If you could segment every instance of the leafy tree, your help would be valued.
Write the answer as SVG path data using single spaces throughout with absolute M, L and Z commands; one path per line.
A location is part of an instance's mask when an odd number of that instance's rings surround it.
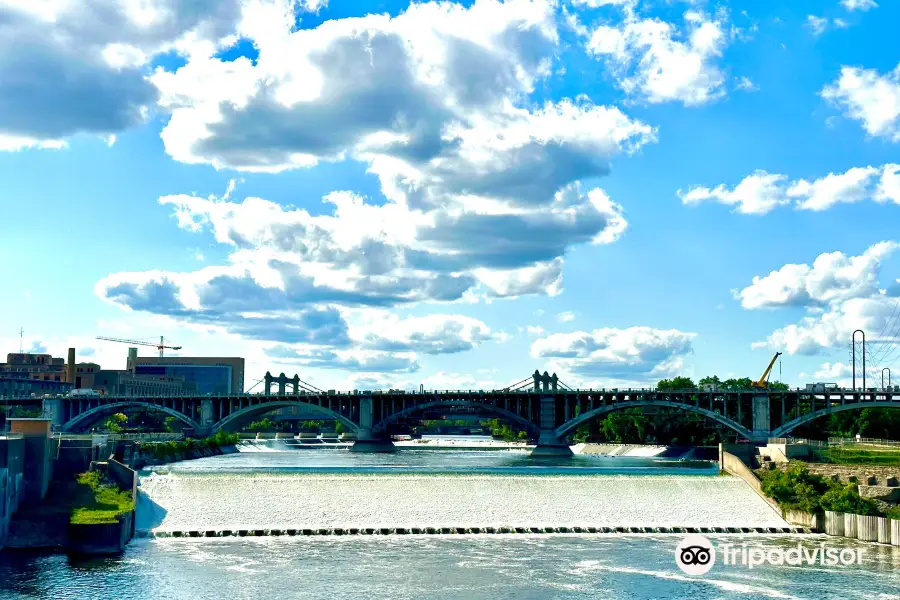
M 164 429 L 166 432 L 173 433 L 175 432 L 178 425 L 178 419 L 173 416 L 167 416 L 164 421 Z
M 344 428 L 343 424 L 339 421 L 335 421 L 335 424 L 334 429 L 336 434 L 341 434 L 344 432 Z
M 752 381 L 748 376 L 743 378 L 730 378 L 725 380 L 722 385 L 723 390 L 732 391 L 748 390 L 753 388 Z
M 122 433 L 124 426 L 128 421 L 128 417 L 123 413 L 119 412 L 112 415 L 105 421 L 105 428 L 112 433 Z
M 251 432 L 257 433 L 262 432 L 267 432 L 272 431 L 275 427 L 275 423 L 266 417 L 259 421 L 251 422 L 247 429 Z
M 627 410 L 610 413 L 603 421 L 601 425 L 601 432 L 607 441 L 618 443 L 640 443 L 644 438 L 646 433 L 649 419 L 638 410 Z
M 672 379 L 665 379 L 659 382 L 656 389 L 663 391 L 666 390 L 689 390 L 696 389 L 696 386 L 691 378 L 679 376 Z

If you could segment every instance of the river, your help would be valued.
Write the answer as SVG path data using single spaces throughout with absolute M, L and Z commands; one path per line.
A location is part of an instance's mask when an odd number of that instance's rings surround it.
M 646 534 L 496 535 L 408 535 L 174 539 L 148 538 L 134 540 L 121 558 L 82 560 L 55 554 L 0 553 L 0 598 L 82 599 L 331 598 L 487 599 L 812 598 L 900 599 L 900 549 L 822 536 L 796 535 L 709 535 L 714 544 L 759 544 L 766 548 L 817 547 L 820 543 L 865 549 L 862 565 L 830 567 L 820 565 L 748 567 L 716 563 L 706 575 L 686 576 L 674 562 L 675 548 L 683 536 Z M 334 525 L 397 526 L 452 520 L 450 525 L 529 524 L 671 523 L 687 519 L 694 525 L 781 521 L 741 480 L 722 476 L 708 463 L 640 458 L 579 457 L 534 461 L 522 452 L 420 451 L 404 450 L 392 455 L 361 455 L 334 449 L 293 449 L 273 443 L 253 451 L 175 464 L 142 474 L 138 526 L 147 530 Z

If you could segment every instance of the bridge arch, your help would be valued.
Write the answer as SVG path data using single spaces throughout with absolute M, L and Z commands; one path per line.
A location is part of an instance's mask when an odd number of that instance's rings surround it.
M 242 408 L 223 418 L 213 425 L 213 432 L 230 429 L 242 425 L 263 414 L 282 408 L 301 406 L 309 408 L 335 419 L 353 431 L 359 430 L 359 425 L 350 419 L 339 413 L 315 404 L 294 400 L 290 401 L 280 400 L 267 402 Z
M 650 406 L 673 408 L 702 415 L 734 430 L 746 439 L 752 439 L 752 431 L 731 419 L 727 418 L 718 413 L 692 405 L 662 400 L 641 400 L 616 403 L 602 406 L 582 414 L 560 425 L 555 431 L 555 435 L 561 439 L 567 436 L 577 427 L 595 418 L 606 414 L 631 408 Z
M 62 427 L 63 431 L 70 432 L 86 426 L 92 424 L 105 415 L 114 413 L 117 409 L 138 408 L 142 408 L 149 411 L 155 411 L 164 413 L 177 418 L 189 427 L 196 430 L 200 427 L 198 423 L 183 413 L 168 407 L 150 403 L 138 401 L 121 401 L 102 405 L 95 407 L 83 412 L 66 422 Z
M 797 427 L 810 422 L 821 417 L 849 410 L 861 410 L 867 408 L 892 408 L 900 410 L 900 402 L 894 401 L 875 401 L 871 402 L 860 402 L 849 404 L 833 406 L 810 413 L 794 419 L 786 423 L 772 431 L 771 437 L 782 437 Z
M 520 425 L 535 437 L 539 434 L 539 427 L 527 419 L 515 413 L 490 404 L 459 399 L 447 399 L 419 404 L 399 411 L 374 424 L 372 431 L 376 433 L 384 432 L 387 426 L 402 419 L 433 408 L 471 407 L 480 409 L 497 416 L 505 418 Z

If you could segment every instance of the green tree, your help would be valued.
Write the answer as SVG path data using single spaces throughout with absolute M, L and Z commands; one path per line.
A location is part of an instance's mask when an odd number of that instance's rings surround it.
M 606 441 L 618 443 L 637 443 L 644 440 L 649 420 L 638 408 L 610 413 L 605 417 L 601 425 L 601 432 Z
M 665 379 L 659 382 L 657 386 L 657 390 L 689 390 L 696 389 L 696 386 L 691 378 L 679 376 L 672 379 Z
M 122 433 L 124 426 L 128 421 L 128 417 L 123 413 L 119 412 L 112 415 L 105 421 L 105 428 L 112 433 Z
M 708 376 L 699 380 L 698 384 L 699 386 L 710 385 L 714 385 L 718 386 L 722 384 L 718 376 Z
M 247 429 L 251 432 L 257 433 L 262 432 L 269 432 L 275 429 L 275 423 L 267 417 L 266 417 L 259 421 L 251 422 Z

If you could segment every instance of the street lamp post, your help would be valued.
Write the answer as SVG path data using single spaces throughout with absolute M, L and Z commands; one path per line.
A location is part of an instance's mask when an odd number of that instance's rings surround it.
M 882 369 L 882 375 L 881 373 L 882 381 L 882 386 L 883 390 L 885 388 L 884 383 L 884 372 L 887 371 L 888 375 L 888 385 L 890 388 L 891 384 L 891 372 L 889 367 L 886 367 Z

